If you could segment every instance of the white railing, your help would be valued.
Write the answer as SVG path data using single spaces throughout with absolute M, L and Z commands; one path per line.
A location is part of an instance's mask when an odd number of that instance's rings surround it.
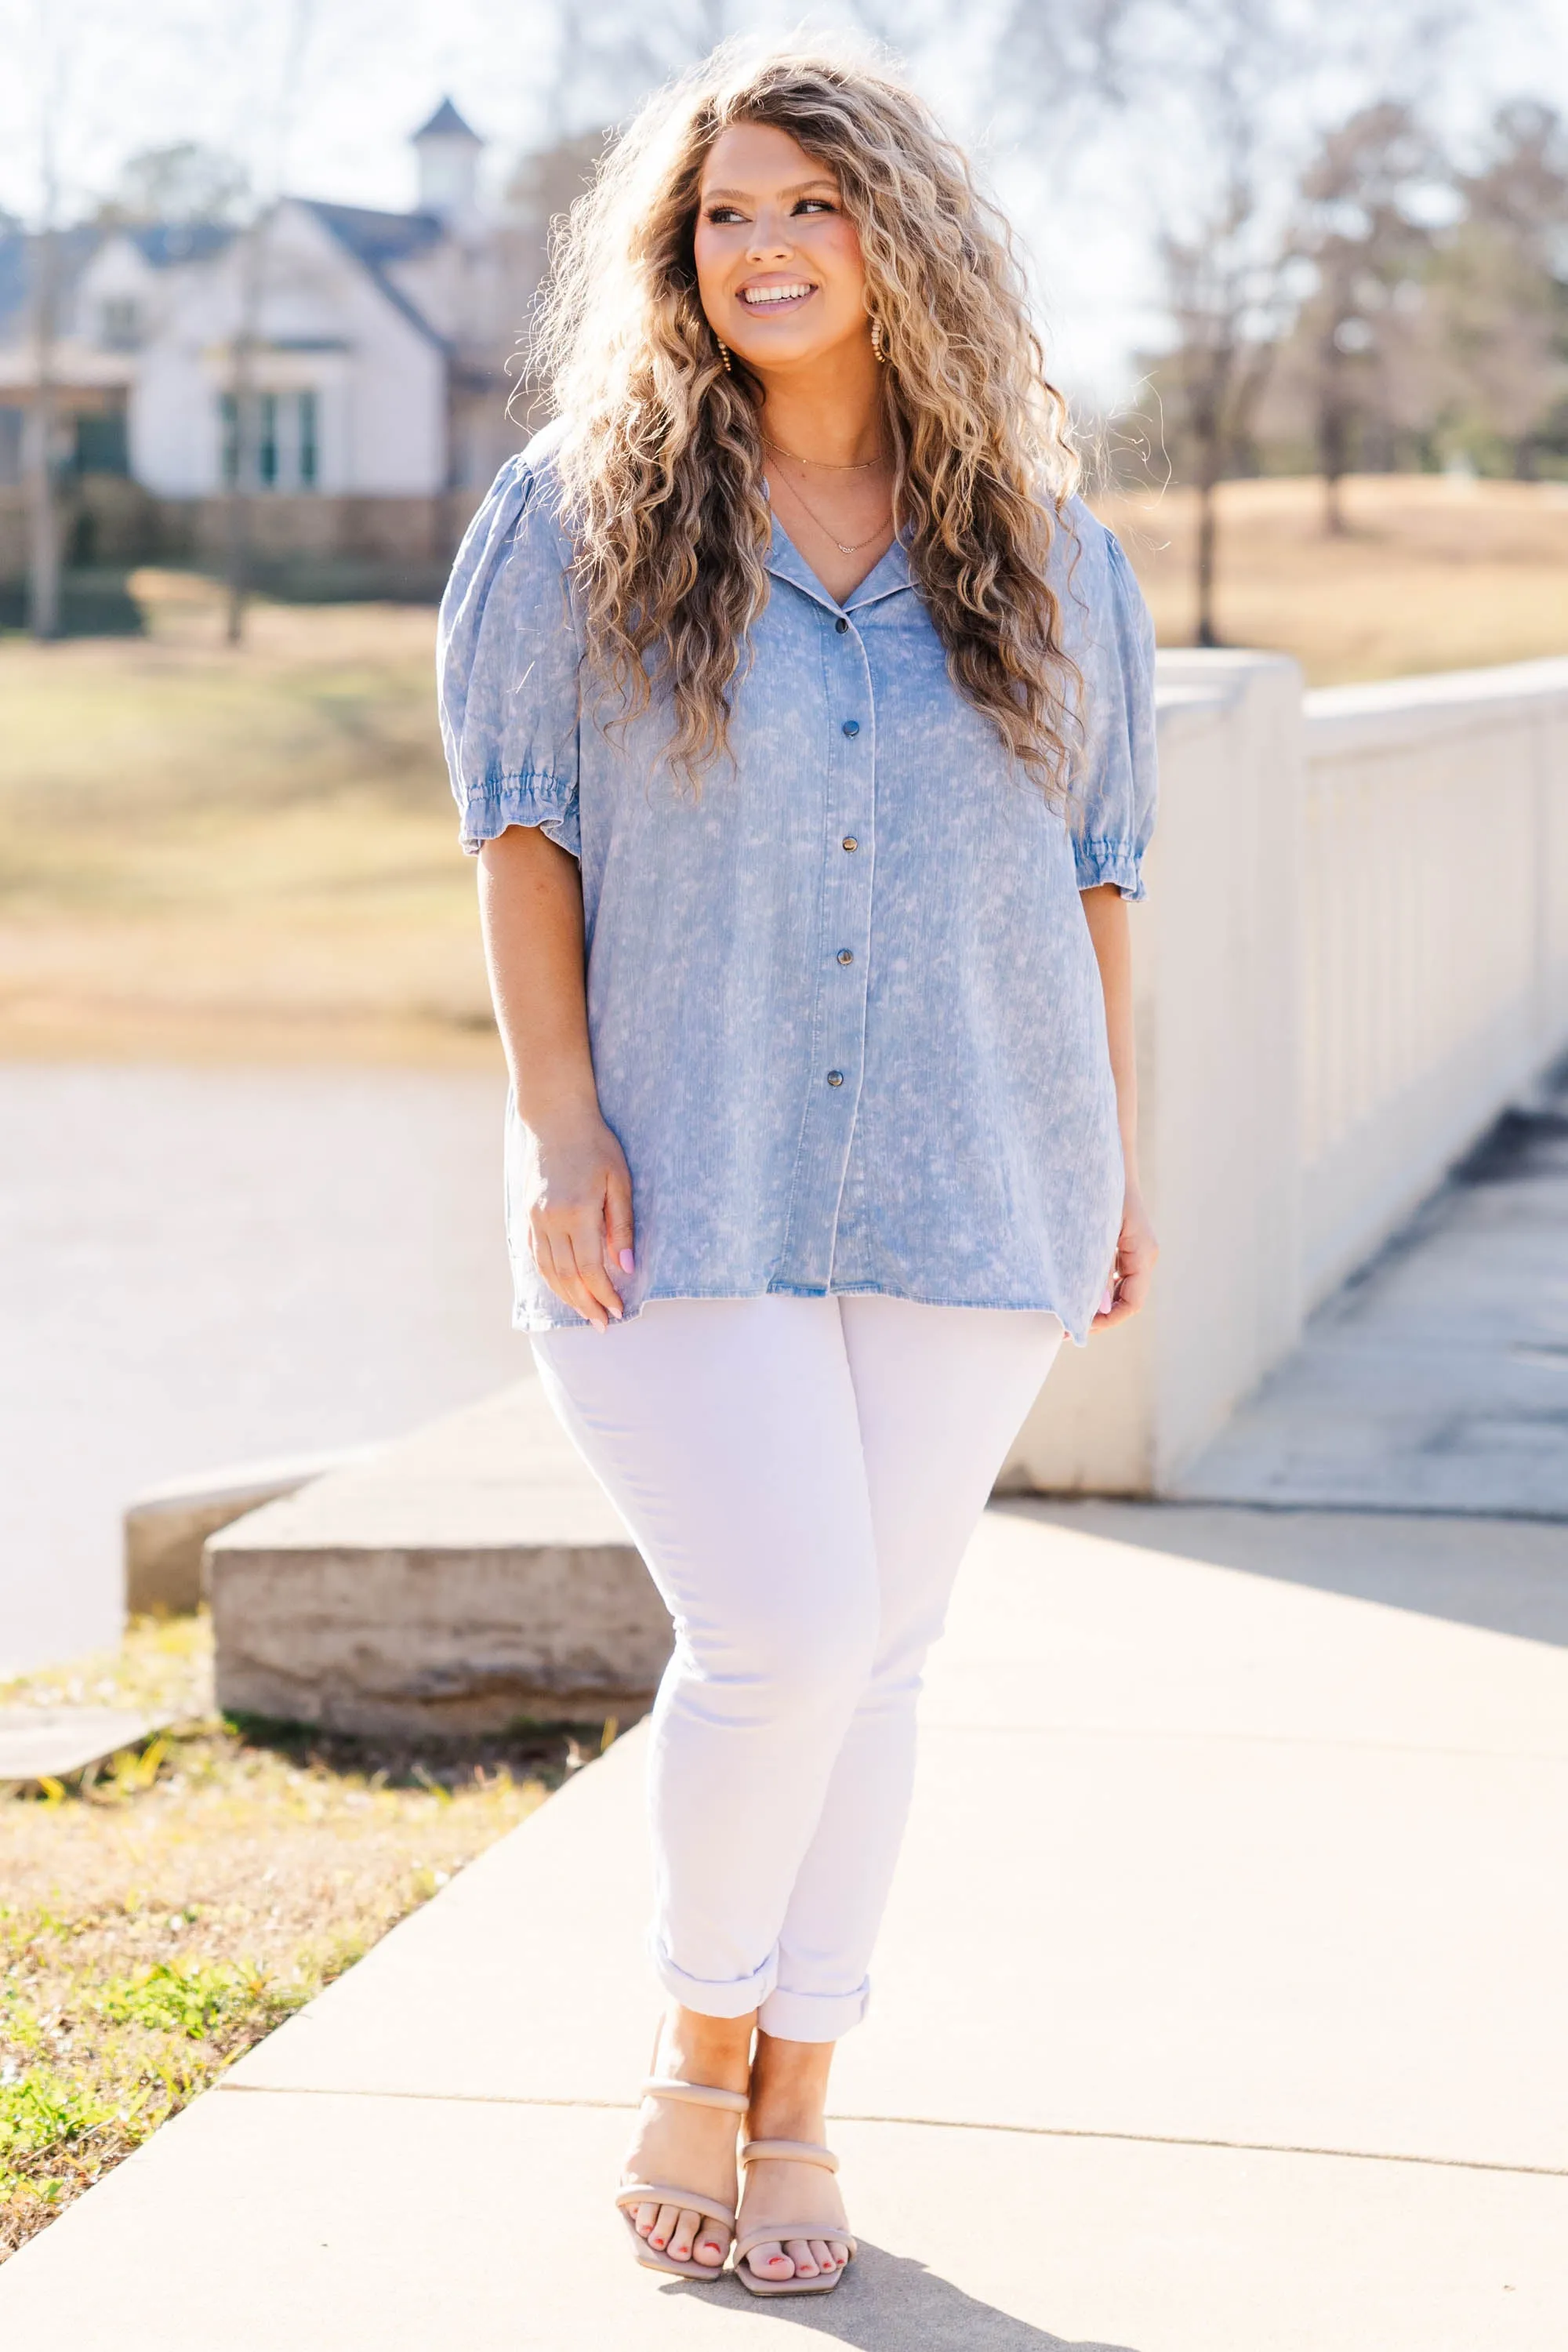
M 1302 1042 L 1303 1275 L 1308 1304 L 1315 1302 L 1365 1256 L 1568 1037 L 1568 660 L 1314 692 L 1305 697 L 1304 1025 Z
M 1371 1254 L 1494 1118 L 1568 1042 L 1568 660 L 1302 694 L 1296 665 L 1275 655 L 1178 653 L 1160 656 L 1163 808 L 1149 870 L 1150 903 L 1133 915 L 1145 1176 L 1163 1252 L 1154 1306 L 1135 1323 L 1063 1359 L 1024 1431 L 1002 1483 L 1012 1487 L 1142 1493 L 1176 1491 L 1183 1469 L 1299 1335 L 1304 1312 Z

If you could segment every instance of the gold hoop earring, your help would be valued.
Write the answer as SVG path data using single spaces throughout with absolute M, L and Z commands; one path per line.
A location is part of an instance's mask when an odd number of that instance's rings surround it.
M 715 338 L 724 371 L 728 374 L 732 373 L 731 350 L 721 339 Z
M 879 319 L 872 318 L 870 338 L 874 359 L 879 364 L 886 364 L 887 355 L 883 328 Z

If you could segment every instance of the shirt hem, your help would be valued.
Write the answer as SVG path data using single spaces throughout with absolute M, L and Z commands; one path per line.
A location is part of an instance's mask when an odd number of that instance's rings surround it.
M 705 1289 L 684 1286 L 668 1289 L 658 1286 L 625 1307 L 624 1321 L 636 1321 L 645 1306 L 676 1300 L 736 1300 L 773 1296 L 813 1297 L 848 1296 L 874 1296 L 899 1298 L 909 1303 L 1009 1313 L 1048 1313 L 1055 1316 L 1075 1346 L 1087 1345 L 1089 1319 L 1079 1329 L 1052 1298 L 998 1298 L 919 1290 L 876 1282 L 816 1286 L 773 1281 L 760 1285 Z M 519 1305 L 512 1309 L 512 1328 L 527 1333 L 541 1333 L 588 1327 L 586 1319 L 565 1308 L 559 1317 Z

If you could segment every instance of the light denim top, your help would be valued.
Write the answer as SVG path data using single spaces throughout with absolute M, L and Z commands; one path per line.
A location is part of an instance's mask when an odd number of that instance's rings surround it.
M 668 770 L 668 706 L 605 731 L 584 691 L 582 625 L 550 429 L 503 468 L 464 539 L 442 606 L 437 658 L 443 735 L 468 851 L 514 825 L 537 825 L 582 862 L 591 1045 L 602 1112 L 625 1150 L 633 1179 L 637 1271 L 619 1280 L 628 1317 L 650 1299 L 868 1292 L 939 1303 L 1053 1311 L 1081 1343 L 1111 1268 L 1121 1208 L 1121 1160 L 1099 972 L 1079 891 L 1109 882 L 1136 899 L 1155 799 L 1152 627 L 1118 541 L 1075 500 L 1052 549 L 1064 640 L 1082 677 L 1068 819 L 1007 760 L 994 728 L 950 681 L 944 650 L 896 542 L 840 607 L 773 521 L 768 593 L 732 702 L 731 753 L 702 772 L 696 794 Z M 534 1146 L 509 1103 L 505 1189 L 519 1328 L 577 1325 L 534 1268 L 526 1227 Z

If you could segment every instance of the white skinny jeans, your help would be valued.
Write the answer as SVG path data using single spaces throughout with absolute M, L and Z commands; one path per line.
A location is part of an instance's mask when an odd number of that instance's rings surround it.
M 941 1629 L 957 1567 L 1005 1454 L 1063 1336 L 1053 1314 L 921 1305 L 873 1295 L 655 1302 L 623 1328 L 552 1330 L 532 1339 L 543 1383 L 564 1423 L 631 1528 L 675 1623 L 676 1646 L 654 1707 L 649 1760 L 657 1896 L 650 1947 L 663 1988 L 685 2007 L 717 2017 L 758 2010 L 770 2035 L 814 2042 L 836 2040 L 864 2014 L 869 1958 L 900 1842 L 912 1783 L 915 1710 L 925 1654 Z

